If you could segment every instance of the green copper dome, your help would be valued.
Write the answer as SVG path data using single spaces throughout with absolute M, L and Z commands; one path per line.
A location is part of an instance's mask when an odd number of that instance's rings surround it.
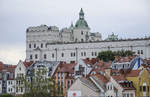
M 83 19 L 84 20 L 79 19 L 76 23 L 75 27 L 80 28 L 89 28 L 87 22 Z
M 87 23 L 85 19 L 84 18 L 84 13 L 82 9 L 82 7 L 79 14 L 79 19 L 77 21 L 75 25 L 76 28 L 89 28 Z

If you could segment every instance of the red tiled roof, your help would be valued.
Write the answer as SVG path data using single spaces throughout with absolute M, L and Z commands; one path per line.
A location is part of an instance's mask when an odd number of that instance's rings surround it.
M 28 67 L 32 64 L 33 64 L 33 61 L 27 62 L 26 61 L 22 63 L 25 65 L 23 66 Z
M 114 61 L 118 63 L 127 62 L 129 62 L 137 56 L 133 56 L 123 57 L 115 56 L 115 60 Z
M 92 59 L 87 58 L 82 60 L 87 64 L 93 65 L 100 60 L 96 58 L 92 58 Z
M 57 72 L 67 72 L 73 74 L 74 72 L 73 67 L 77 64 L 73 63 L 60 63 L 58 67 Z
M 140 75 L 138 74 L 142 71 L 140 70 L 131 70 L 130 72 L 126 74 L 126 77 L 136 77 Z

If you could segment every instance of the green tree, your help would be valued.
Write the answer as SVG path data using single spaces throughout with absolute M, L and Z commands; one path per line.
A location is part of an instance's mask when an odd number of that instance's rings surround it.
M 46 76 L 47 74 L 47 70 L 44 68 L 39 68 L 36 72 L 33 68 L 31 75 L 30 76 L 32 80 L 28 81 L 27 78 L 28 80 L 29 76 L 25 76 L 25 77 L 21 79 L 24 83 L 25 93 L 23 96 L 24 97 L 54 97 L 58 96 L 57 97 L 61 95 L 61 96 L 63 95 L 59 90 L 61 89 L 59 89 L 60 87 L 56 85 L 55 80 L 51 77 L 47 78 Z
M 134 52 L 133 52 L 129 50 L 123 51 L 125 50 L 117 51 L 113 51 L 107 50 L 109 51 L 103 51 L 99 52 L 98 57 L 99 59 L 105 61 L 105 62 L 112 61 L 115 59 L 115 56 L 125 57 L 128 56 L 133 56 Z
M 105 61 L 106 62 L 110 60 L 113 61 L 114 59 L 114 53 L 113 52 L 109 50 L 110 51 L 103 51 L 98 54 L 98 58 L 101 60 Z
M 13 95 L 9 94 L 4 94 L 0 95 L 0 97 L 13 97 Z

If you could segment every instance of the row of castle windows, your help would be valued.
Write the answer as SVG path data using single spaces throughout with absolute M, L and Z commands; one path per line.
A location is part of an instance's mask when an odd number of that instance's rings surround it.
M 71 52 L 70 55 L 70 57 L 75 57 L 76 55 L 76 53 L 75 52 Z M 93 56 L 97 56 L 97 52 L 92 52 L 91 55 Z M 81 52 L 81 56 L 86 56 L 86 52 Z M 38 54 L 35 54 L 34 58 L 35 56 L 35 59 L 38 59 Z M 47 55 L 45 53 L 43 57 L 45 59 L 47 59 Z M 63 53 L 61 53 L 61 57 L 64 57 L 66 55 Z M 33 59 L 33 55 L 31 53 L 30 58 L 31 59 Z M 53 52 L 52 54 L 52 58 L 56 57 L 55 56 Z
M 41 43 L 40 48 L 43 48 L 44 47 L 43 43 Z M 33 43 L 33 48 L 36 48 L 37 46 L 38 45 L 34 44 Z M 30 44 L 29 43 L 29 48 L 32 48 L 32 45 Z M 46 48 L 46 45 L 45 46 Z

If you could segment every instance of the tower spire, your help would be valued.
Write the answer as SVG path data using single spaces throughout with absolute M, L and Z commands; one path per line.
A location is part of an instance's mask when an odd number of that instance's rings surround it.
M 84 19 L 84 13 L 82 7 L 79 13 L 79 19 Z

